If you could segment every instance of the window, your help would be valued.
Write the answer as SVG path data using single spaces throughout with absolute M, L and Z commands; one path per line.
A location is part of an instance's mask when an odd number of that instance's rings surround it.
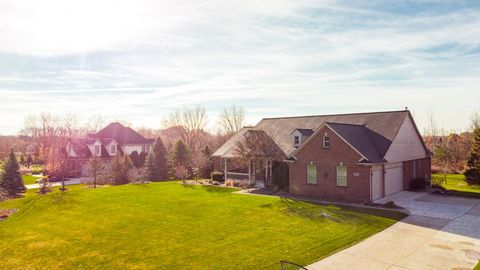
M 146 145 L 142 145 L 142 152 L 147 153 L 148 153 L 149 147 Z
M 300 144 L 300 140 L 299 136 L 294 136 L 294 145 L 297 146 Z
M 323 139 L 323 148 L 330 148 L 330 138 L 327 133 L 325 133 Z
M 111 154 L 111 155 L 115 155 L 116 153 L 116 145 L 111 145 L 111 150 L 110 148 L 111 152 L 110 150 Z
M 308 176 L 307 183 L 310 184 L 316 184 L 317 182 L 317 167 L 312 161 L 307 167 L 307 172 Z
M 100 155 L 100 145 L 95 145 L 94 148 L 95 155 L 98 156 Z
M 346 186 L 348 185 L 347 178 L 348 173 L 347 172 L 347 166 L 341 164 L 339 165 L 338 165 L 336 169 L 337 173 L 337 186 Z

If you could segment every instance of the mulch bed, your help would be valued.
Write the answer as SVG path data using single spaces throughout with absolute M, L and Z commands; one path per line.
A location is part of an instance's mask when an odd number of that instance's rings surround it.
M 0 221 L 7 219 L 8 217 L 18 211 L 16 210 L 18 209 L 14 209 L 14 208 L 12 209 L 0 209 Z

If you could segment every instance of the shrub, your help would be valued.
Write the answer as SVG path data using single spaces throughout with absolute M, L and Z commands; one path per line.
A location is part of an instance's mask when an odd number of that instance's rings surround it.
M 219 182 L 223 182 L 225 180 L 224 177 L 223 173 L 218 171 L 215 171 L 211 173 L 211 180 Z
M 478 169 L 474 168 L 470 168 L 466 170 L 464 174 L 465 176 L 465 181 L 466 181 L 468 185 L 479 185 L 480 183 L 480 174 Z
M 416 177 L 412 179 L 411 178 L 410 185 L 410 190 L 424 190 L 426 187 L 426 183 L 424 177 Z
M 0 201 L 3 201 L 9 199 L 8 193 L 4 190 L 5 189 L 0 188 Z
M 275 162 L 274 165 L 272 179 L 273 184 L 282 189 L 288 187 L 289 183 L 289 168 L 287 164 L 282 162 Z
M 39 182 L 40 189 L 36 192 L 39 194 L 46 194 L 52 191 L 51 187 L 51 183 L 48 181 L 47 177 L 42 177 L 40 181 Z
M 176 179 L 180 179 L 183 180 L 188 178 L 190 174 L 187 167 L 183 165 L 179 164 L 181 165 L 176 165 L 173 169 L 173 175 Z

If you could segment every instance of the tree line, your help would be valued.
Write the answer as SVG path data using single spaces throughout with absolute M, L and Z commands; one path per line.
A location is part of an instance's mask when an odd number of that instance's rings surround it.
M 210 157 L 215 150 L 243 127 L 245 119 L 245 112 L 242 107 L 234 106 L 224 108 L 216 121 L 216 127 L 213 133 L 206 130 L 208 121 L 205 107 L 197 106 L 178 108 L 161 121 L 161 127 L 156 129 L 142 127 L 135 130 L 147 138 L 156 138 L 155 145 L 148 155 L 136 152 L 127 156 L 117 155 L 107 167 L 102 160 L 89 160 L 89 166 L 94 174 L 104 181 L 114 184 L 138 181 L 142 179 L 158 180 L 173 179 L 182 179 L 196 177 L 208 177 L 213 167 Z M 8 158 L 12 149 L 17 155 L 16 160 L 20 166 L 29 166 L 33 164 L 40 164 L 44 165 L 48 173 L 63 178 L 72 176 L 71 166 L 66 149 L 67 142 L 73 138 L 80 138 L 88 133 L 94 133 L 106 126 L 107 122 L 101 115 L 93 115 L 83 122 L 78 115 L 69 113 L 61 115 L 48 112 L 42 112 L 37 115 L 28 115 L 25 119 L 23 128 L 18 136 L 0 136 L 0 160 Z M 125 121 L 117 120 L 128 128 L 131 124 Z M 45 190 L 48 190 L 48 183 L 45 183 Z

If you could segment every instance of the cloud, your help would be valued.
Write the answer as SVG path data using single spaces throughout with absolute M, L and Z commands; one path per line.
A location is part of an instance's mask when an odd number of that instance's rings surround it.
M 61 112 L 75 111 L 80 114 L 101 113 L 113 119 L 123 118 L 139 125 L 159 125 L 161 119 L 175 107 L 190 104 L 206 105 L 214 116 L 224 105 L 238 104 L 246 107 L 252 124 L 263 117 L 272 116 L 398 109 L 408 106 L 415 111 L 421 126 L 428 111 L 435 110 L 442 125 L 450 129 L 467 128 L 470 112 L 479 108 L 480 95 L 478 91 L 480 66 L 480 15 L 478 6 L 448 2 L 434 4 L 423 1 L 410 1 L 392 6 L 391 2 L 379 1 L 355 3 L 338 1 L 248 1 L 233 2 L 217 1 L 85 1 L 77 2 L 50 0 L 32 3 L 24 0 L 12 1 L 3 0 L 0 4 L 0 92 L 3 104 L 0 110 L 0 118 L 12 110 L 22 112 L 0 122 L 0 132 L 14 132 L 20 128 L 24 114 L 46 110 Z

